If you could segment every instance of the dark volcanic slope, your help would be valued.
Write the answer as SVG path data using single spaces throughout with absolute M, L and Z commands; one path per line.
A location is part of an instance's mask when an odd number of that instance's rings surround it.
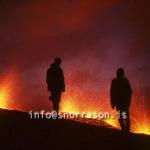
M 50 149 L 52 150 L 57 149 L 70 149 L 68 150 L 75 149 L 73 150 L 82 149 L 80 150 L 86 149 L 90 149 L 92 150 L 97 149 L 108 150 L 106 149 L 125 150 L 131 150 L 129 149 L 138 150 L 150 150 L 150 136 L 134 134 L 124 134 L 119 131 L 105 127 L 99 127 L 95 126 L 68 120 L 31 120 L 28 114 L 16 111 L 4 110 L 0 109 L 0 144 L 3 149 L 22 150 L 29 149 L 27 150 Z

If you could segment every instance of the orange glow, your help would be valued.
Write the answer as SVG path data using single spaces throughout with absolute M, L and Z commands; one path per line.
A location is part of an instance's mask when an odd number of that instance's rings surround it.
M 105 119 L 105 122 L 113 126 L 113 127 L 120 128 L 118 123 L 117 119 L 113 118 L 108 118 L 110 119 Z M 112 116 L 116 116 L 115 112 L 110 112 L 114 115 Z
M 142 96 L 138 95 L 139 96 L 134 97 L 135 101 L 134 105 L 131 106 L 133 106 L 131 110 L 131 116 L 132 114 L 131 123 L 133 124 L 132 131 L 136 133 L 142 133 L 150 135 L 150 120 L 148 111 L 145 107 L 144 102 L 144 100 Z
M 7 101 L 9 98 L 9 96 L 7 92 L 8 91 L 7 88 L 9 87 L 2 87 L 0 90 L 0 108 L 7 108 Z
M 143 123 L 139 123 L 139 126 L 138 124 L 134 132 L 137 133 L 142 133 L 150 135 L 150 125 L 149 127 L 150 123 L 149 125 L 146 121 L 145 123 L 141 122 Z
M 17 91 L 16 90 L 16 75 L 14 71 L 11 71 L 7 72 L 7 74 L 1 75 L 0 78 L 0 108 L 7 109 L 12 109 L 13 100 L 14 96 Z
M 111 109 L 110 104 L 108 93 L 96 91 L 94 89 L 90 90 L 88 90 L 92 88 L 87 85 L 88 86 L 82 86 L 81 82 L 81 87 L 77 88 L 72 86 L 67 89 L 62 98 L 62 100 L 60 106 L 60 111 L 62 112 L 75 113 L 87 113 L 87 115 L 83 117 L 88 118 L 95 119 L 95 117 L 90 115 L 92 113 L 107 112 L 114 116 L 115 118 L 104 119 L 105 122 L 117 128 L 120 128 L 116 116 L 116 111 Z M 143 96 L 141 96 L 140 92 L 135 92 L 135 94 L 132 99 L 131 110 L 130 108 L 131 131 L 135 133 L 140 133 L 149 134 L 150 136 L 150 122 L 149 113 L 148 109 L 145 108 L 144 103 L 145 105 Z M 15 71 L 10 71 L 5 74 L 0 76 L 0 108 L 9 109 L 15 109 L 17 108 L 22 109 L 20 108 L 18 98 L 15 102 L 16 94 L 18 94 L 18 77 Z M 75 85 L 72 83 L 70 83 L 66 85 Z
M 102 97 L 102 100 L 95 96 L 96 95 L 98 94 L 94 93 L 91 93 L 90 96 L 89 96 L 85 94 L 86 92 L 82 94 L 82 92 L 71 91 L 71 92 L 68 91 L 63 97 L 63 98 L 60 105 L 60 110 L 61 112 L 76 113 L 86 113 L 86 116 L 83 116 L 86 118 L 95 119 L 95 115 L 90 115 L 92 114 L 99 113 L 103 112 L 101 113 L 110 112 L 108 113 L 113 114 L 114 117 L 116 117 L 116 115 L 115 111 L 110 108 L 109 102 L 110 101 L 106 100 L 106 97 Z M 110 117 L 109 119 L 103 119 L 105 122 L 113 126 L 119 128 L 118 123 L 116 119 Z M 70 96 L 69 93 L 72 93 Z

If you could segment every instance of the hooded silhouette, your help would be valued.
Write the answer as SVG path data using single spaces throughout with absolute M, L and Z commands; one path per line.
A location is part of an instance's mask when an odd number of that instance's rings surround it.
M 61 97 L 61 93 L 65 91 L 64 73 L 63 72 L 62 68 L 60 67 L 61 63 L 61 59 L 59 58 L 55 58 L 54 63 L 52 63 L 50 67 L 47 71 L 47 77 L 46 81 L 48 86 L 48 91 L 52 92 L 51 93 L 51 96 L 49 98 L 53 103 L 53 109 L 58 112 L 59 110 L 59 105 Z
M 126 131 L 130 131 L 130 126 L 129 111 L 129 107 L 130 107 L 132 91 L 129 80 L 125 77 L 124 69 L 123 68 L 119 68 L 117 71 L 117 78 L 113 79 L 111 85 L 110 93 L 111 101 L 111 105 L 113 109 L 116 108 L 116 110 L 120 113 L 119 122 L 122 129 L 122 130 Z M 125 119 L 124 117 L 123 119 L 123 113 L 127 114 L 126 115 Z

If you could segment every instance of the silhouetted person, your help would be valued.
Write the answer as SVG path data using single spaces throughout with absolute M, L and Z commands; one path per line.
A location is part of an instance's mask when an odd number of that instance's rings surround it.
M 131 99 L 132 91 L 129 80 L 125 77 L 124 69 L 123 68 L 119 68 L 117 71 L 117 78 L 113 79 L 111 85 L 110 93 L 111 101 L 111 105 L 113 109 L 116 107 L 116 109 L 119 113 L 120 111 L 120 116 L 119 121 L 121 128 L 124 131 L 130 131 L 130 125 L 129 110 Z M 125 114 L 126 118 L 123 118 L 123 113 L 127 113 Z
M 59 110 L 59 105 L 61 98 L 61 93 L 65 91 L 65 87 L 64 76 L 63 71 L 60 65 L 61 65 L 61 59 L 59 58 L 55 58 L 54 63 L 52 63 L 50 67 L 47 71 L 47 77 L 46 81 L 48 86 L 48 91 L 50 91 L 51 92 L 51 96 L 49 98 L 53 103 L 53 109 L 58 112 Z

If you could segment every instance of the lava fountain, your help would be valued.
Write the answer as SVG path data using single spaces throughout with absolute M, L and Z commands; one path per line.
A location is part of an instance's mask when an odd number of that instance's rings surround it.
M 17 94 L 17 89 L 16 85 L 18 84 L 17 75 L 15 71 L 12 70 L 8 71 L 8 72 L 1 75 L 0 78 L 0 108 L 7 109 L 15 109 L 14 103 L 14 99 L 16 92 Z
M 108 112 L 112 115 L 116 117 L 114 118 L 109 118 L 102 120 L 113 126 L 117 128 L 120 128 L 118 122 L 118 120 L 116 116 L 117 115 L 115 111 L 110 108 L 109 99 L 105 98 L 101 99 L 103 100 L 98 100 L 93 93 L 93 97 L 92 99 L 92 95 L 79 95 L 82 93 L 77 93 L 75 90 L 70 96 L 69 93 L 64 96 L 62 101 L 61 104 L 61 112 L 76 113 L 87 113 L 104 112 Z M 142 102 L 135 103 L 137 102 L 133 97 L 133 101 L 134 101 L 131 107 L 132 107 L 131 112 L 131 131 L 135 133 L 141 133 L 150 135 L 150 119 L 148 115 L 148 113 L 144 108 L 143 104 Z M 95 95 L 97 95 L 96 93 Z M 140 105 L 138 104 L 140 103 Z M 88 116 L 87 117 L 88 119 Z
M 136 133 L 142 133 L 150 135 L 150 121 L 148 108 L 146 108 L 145 104 L 145 100 L 146 98 L 140 94 L 137 94 L 137 95 L 133 97 L 134 102 L 133 103 L 131 110 L 131 123 L 133 124 L 132 127 L 132 131 Z

